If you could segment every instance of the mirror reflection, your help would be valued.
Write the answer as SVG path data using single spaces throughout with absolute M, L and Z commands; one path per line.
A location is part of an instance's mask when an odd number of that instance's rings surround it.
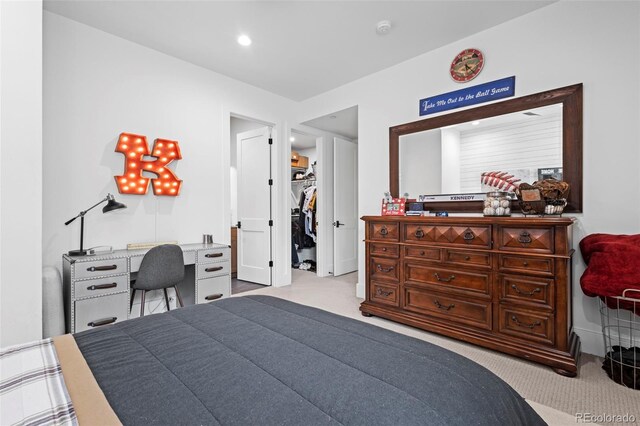
M 537 180 L 548 178 L 562 179 L 562 103 L 547 106 L 421 132 L 400 136 L 399 152 L 400 168 L 400 194 L 408 193 L 412 199 L 421 195 L 457 194 L 478 193 L 499 190 L 511 192 L 522 182 L 532 183 Z

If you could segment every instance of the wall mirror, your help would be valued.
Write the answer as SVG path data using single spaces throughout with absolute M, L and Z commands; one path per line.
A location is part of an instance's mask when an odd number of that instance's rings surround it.
M 411 199 L 421 195 L 455 194 L 459 195 L 487 192 L 491 188 L 488 176 L 501 174 L 514 184 L 504 183 L 504 189 L 513 190 L 513 186 L 523 182 L 531 183 L 542 178 L 555 177 L 567 182 L 572 186 L 565 212 L 580 212 L 582 208 L 582 85 L 579 84 L 426 119 L 390 128 L 390 189 L 394 197 L 408 192 Z M 458 212 L 482 212 L 481 201 L 427 202 L 424 210 Z

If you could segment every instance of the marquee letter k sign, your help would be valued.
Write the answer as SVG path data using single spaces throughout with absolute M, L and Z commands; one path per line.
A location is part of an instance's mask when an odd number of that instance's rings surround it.
M 124 174 L 115 178 L 118 189 L 121 194 L 136 194 L 143 195 L 147 193 L 149 181 L 152 181 L 154 194 L 160 196 L 177 196 L 180 192 L 182 181 L 167 167 L 171 162 L 182 158 L 178 142 L 164 139 L 155 139 L 152 152 L 150 151 L 145 136 L 128 133 L 121 133 L 115 151 L 123 154 L 125 163 Z M 157 175 L 157 178 L 151 179 L 142 175 L 143 170 Z M 143 156 L 153 156 L 156 160 L 145 160 Z

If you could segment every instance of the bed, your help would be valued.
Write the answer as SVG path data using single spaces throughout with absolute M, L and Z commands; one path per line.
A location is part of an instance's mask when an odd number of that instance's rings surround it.
M 245 296 L 226 299 L 123 322 L 110 326 L 58 338 L 54 341 L 66 385 L 80 424 L 107 424 L 144 425 L 156 424 L 251 425 L 305 425 L 328 424 L 371 425 L 375 424 L 406 425 L 418 424 L 483 425 L 509 424 L 536 425 L 545 423 L 514 390 L 490 371 L 459 355 L 429 343 L 324 311 L 269 296 Z

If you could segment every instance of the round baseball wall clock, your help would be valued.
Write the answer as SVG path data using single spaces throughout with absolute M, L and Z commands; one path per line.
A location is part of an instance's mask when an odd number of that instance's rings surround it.
M 466 49 L 459 53 L 453 60 L 450 67 L 450 74 L 454 81 L 461 82 L 466 82 L 475 78 L 482 70 L 484 63 L 484 55 L 480 50 L 471 48 L 470 49 Z

